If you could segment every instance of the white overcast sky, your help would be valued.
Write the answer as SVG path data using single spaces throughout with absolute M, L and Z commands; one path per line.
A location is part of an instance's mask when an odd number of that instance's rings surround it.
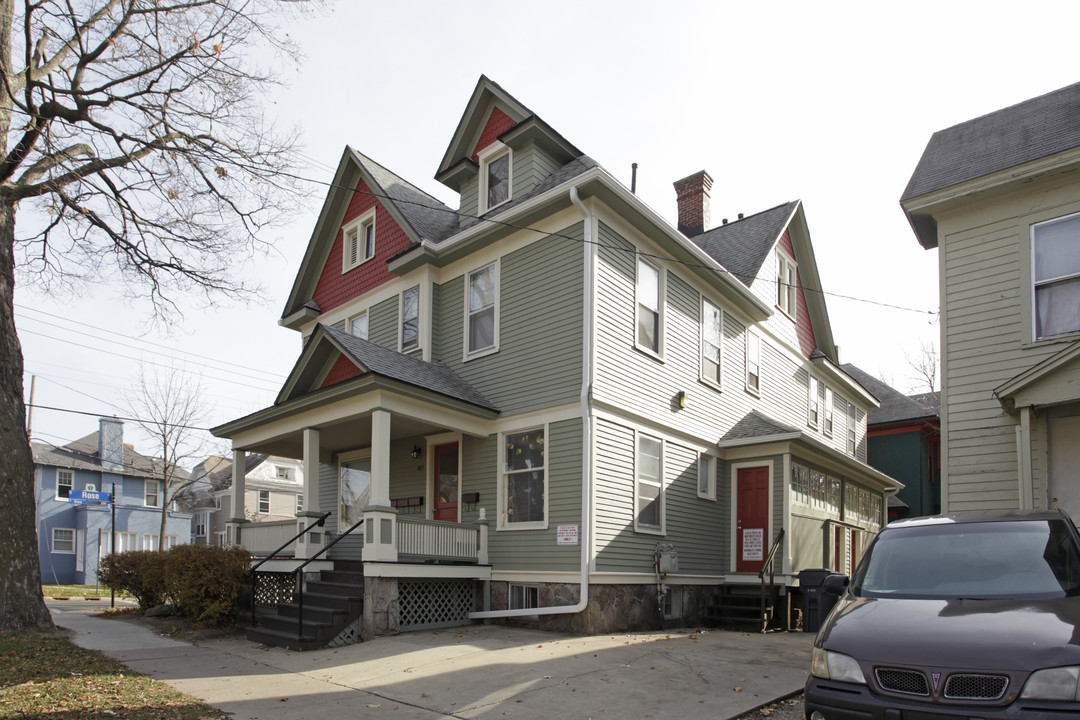
M 293 34 L 307 55 L 288 88 L 268 104 L 268 115 L 302 128 L 310 178 L 328 182 L 347 143 L 455 208 L 456 199 L 432 178 L 480 74 L 491 78 L 629 186 L 631 162 L 639 163 L 638 195 L 663 216 L 675 222 L 674 181 L 704 168 L 712 177 L 712 221 L 752 214 L 794 199 L 803 200 L 840 357 L 908 392 L 914 383 L 907 358 L 938 338 L 937 252 L 921 249 L 898 206 L 899 198 L 932 132 L 1079 81 L 1075 34 L 1080 6 L 1073 2 L 951 2 L 859 3 L 547 0 L 534 3 L 448 0 L 340 3 L 296 26 Z M 149 307 L 123 299 L 118 288 L 98 285 L 77 297 L 52 297 L 17 288 L 16 317 L 26 361 L 26 398 L 32 373 L 38 376 L 36 404 L 91 413 L 84 415 L 41 409 L 35 411 L 33 437 L 59 445 L 97 430 L 96 414 L 120 414 L 116 399 L 138 376 L 139 361 L 182 366 L 204 377 L 215 425 L 269 405 L 300 351 L 299 334 L 276 325 L 326 190 L 319 187 L 305 216 L 266 235 L 279 252 L 237 270 L 261 281 L 269 301 L 260 305 L 191 311 L 170 328 L 151 326 Z M 127 423 L 127 440 L 145 452 L 156 452 Z

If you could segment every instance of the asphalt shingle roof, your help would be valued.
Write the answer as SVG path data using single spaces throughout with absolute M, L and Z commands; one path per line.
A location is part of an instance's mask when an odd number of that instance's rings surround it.
M 870 375 L 853 364 L 845 364 L 841 366 L 844 371 L 878 399 L 881 407 L 869 409 L 867 420 L 869 426 L 921 419 L 937 418 L 938 413 L 932 404 L 928 406 L 896 390 L 884 382 Z M 936 392 L 928 395 L 935 396 Z
M 47 443 L 33 442 L 31 446 L 35 464 L 39 465 L 118 474 L 139 477 L 156 476 L 160 471 L 162 460 L 145 456 L 125 445 L 123 450 L 124 466 L 122 470 L 112 470 L 102 467 L 98 453 L 99 433 L 94 432 L 84 437 L 62 446 L 55 446 Z M 190 474 L 182 468 L 177 468 L 174 477 L 178 480 L 187 480 Z
M 434 197 L 418 188 L 383 166 L 356 150 L 352 150 L 357 160 L 380 186 L 375 192 L 386 196 L 420 237 L 429 240 L 440 240 L 456 229 L 458 223 L 456 212 Z
M 1069 86 L 936 132 L 931 138 L 902 196 L 901 201 L 923 195 L 1066 150 L 1080 146 L 1080 83 Z
M 796 433 L 800 432 L 799 430 L 768 417 L 755 410 L 748 413 L 734 425 L 722 439 L 724 441 L 749 439 Z
M 350 357 L 352 361 L 376 374 L 430 390 L 446 396 L 496 411 L 500 409 L 445 364 L 428 362 L 393 350 L 324 325 L 319 325 Z
M 799 201 L 793 201 L 711 229 L 690 239 L 745 285 L 749 286 L 757 276 L 762 266 L 797 206 Z

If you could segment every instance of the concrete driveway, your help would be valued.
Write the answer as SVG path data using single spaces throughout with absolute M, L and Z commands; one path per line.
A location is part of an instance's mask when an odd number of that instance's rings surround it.
M 193 644 L 162 637 L 137 624 L 71 611 L 53 613 L 56 624 L 75 630 L 75 643 L 96 650 L 243 720 L 322 720 L 333 717 L 436 719 L 645 718 L 733 718 L 759 706 L 801 690 L 806 678 L 813 634 L 785 633 L 762 634 L 712 630 L 575 637 L 523 629 L 481 625 L 449 630 L 407 633 L 347 647 L 299 653 L 256 645 L 239 638 L 206 640 Z

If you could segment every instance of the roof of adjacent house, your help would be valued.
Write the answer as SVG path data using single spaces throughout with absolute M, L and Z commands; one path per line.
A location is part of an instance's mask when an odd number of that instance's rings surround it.
M 939 393 L 929 393 L 913 396 L 908 396 L 896 390 L 883 381 L 869 374 L 851 363 L 841 365 L 843 370 L 879 400 L 880 407 L 868 410 L 867 422 L 869 426 L 888 424 L 906 421 L 938 419 L 938 408 L 933 401 Z
M 1080 82 L 934 133 L 929 142 L 902 196 L 901 201 L 923 195 L 1080 146 Z
M 161 471 L 163 460 L 142 455 L 128 445 L 124 445 L 123 454 L 123 469 L 113 470 L 103 467 L 99 457 L 99 433 L 95 432 L 62 446 L 57 446 L 41 442 L 32 442 L 31 446 L 35 464 L 68 469 L 110 473 L 138 477 L 157 476 Z M 182 468 L 176 468 L 174 478 L 181 480 L 187 480 L 190 474 Z
M 792 201 L 714 228 L 695 236 L 690 239 L 747 287 L 757 276 L 763 264 L 798 206 L 799 201 Z
M 498 407 L 446 365 L 438 362 L 430 362 L 386 348 L 380 345 L 321 324 L 316 329 L 321 328 L 356 365 L 370 372 L 405 383 L 417 386 L 485 408 L 498 411 Z

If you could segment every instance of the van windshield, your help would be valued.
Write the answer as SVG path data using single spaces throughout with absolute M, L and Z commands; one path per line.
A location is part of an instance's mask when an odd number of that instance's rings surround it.
M 1080 595 L 1080 560 L 1074 539 L 1063 520 L 1023 520 L 919 526 L 884 530 L 870 547 L 854 578 L 853 593 L 867 597 L 950 598 L 1047 598 Z

